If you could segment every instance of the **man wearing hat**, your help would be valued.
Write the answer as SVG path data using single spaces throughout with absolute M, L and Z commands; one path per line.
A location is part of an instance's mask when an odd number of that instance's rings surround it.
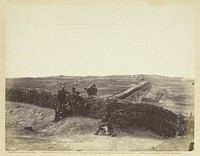
M 67 92 L 68 94 L 70 93 L 66 91 L 64 86 L 63 85 L 61 90 L 58 90 L 58 97 L 57 95 L 58 103 L 56 109 L 56 116 L 54 122 L 60 121 L 58 120 L 61 118 L 63 118 L 61 117 L 65 114 L 62 114 L 66 111 L 64 109 L 66 108 L 64 107 L 66 102 L 66 96 Z

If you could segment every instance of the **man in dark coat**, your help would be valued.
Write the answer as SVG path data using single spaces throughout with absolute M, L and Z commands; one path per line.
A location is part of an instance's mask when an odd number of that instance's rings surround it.
M 55 104 L 55 117 L 54 122 L 58 122 L 60 118 L 60 94 L 61 90 L 58 90 L 57 100 Z
M 84 88 L 87 92 L 88 96 L 95 95 L 97 95 L 97 89 L 95 84 L 91 84 L 93 85 L 88 86 L 90 87 Z
M 62 86 L 62 90 L 60 92 L 58 96 L 58 99 L 62 107 L 63 107 L 64 103 L 65 105 L 66 99 L 66 93 L 67 93 L 64 86 Z
M 76 113 L 76 90 L 73 86 L 72 91 L 72 92 L 70 96 L 71 103 L 72 113 L 75 117 Z
M 63 85 L 61 90 L 58 90 L 58 94 L 57 99 L 58 100 L 55 110 L 56 115 L 55 113 L 55 118 L 54 122 L 58 122 L 62 116 L 65 114 L 62 114 L 66 111 L 64 110 L 65 108 L 66 98 L 66 94 L 68 94 L 70 93 L 66 91 L 64 86 Z
M 82 114 L 81 111 L 83 112 L 84 110 L 83 109 L 85 108 L 82 108 L 83 100 L 84 99 L 80 96 L 80 92 L 78 91 L 76 91 L 76 90 L 73 86 L 72 90 L 72 94 L 71 92 L 70 98 L 72 110 L 73 115 L 75 116 L 79 114 Z

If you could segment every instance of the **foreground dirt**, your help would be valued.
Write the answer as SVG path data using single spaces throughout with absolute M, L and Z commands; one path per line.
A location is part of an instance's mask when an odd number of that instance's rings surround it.
M 6 150 L 11 151 L 17 151 L 21 150 L 26 151 L 154 151 L 168 151 L 166 150 L 175 151 L 188 151 L 189 143 L 193 141 L 193 136 L 186 136 L 178 137 L 170 139 L 163 138 L 155 134 L 150 131 L 146 130 L 137 129 L 130 133 L 125 132 L 115 129 L 117 136 L 115 137 L 104 136 L 100 134 L 97 136 L 93 134 L 97 128 L 99 120 L 95 119 L 86 118 L 80 117 L 72 117 L 64 119 L 55 124 L 53 123 L 54 115 L 54 111 L 49 109 L 39 107 L 27 104 L 18 103 L 10 102 L 6 102 Z M 27 129 L 25 127 L 32 127 L 33 130 Z

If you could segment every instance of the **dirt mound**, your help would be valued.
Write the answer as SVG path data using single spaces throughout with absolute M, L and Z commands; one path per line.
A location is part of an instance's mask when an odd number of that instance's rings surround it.
M 185 138 L 185 137 L 169 139 L 165 139 L 147 129 L 141 128 L 129 129 L 128 127 L 124 132 L 123 130 L 114 126 L 114 130 L 118 136 L 114 137 L 103 136 L 100 134 L 97 136 L 93 134 L 96 130 L 98 126 L 100 119 L 95 119 L 80 117 L 70 117 L 63 119 L 56 123 L 53 123 L 54 117 L 54 111 L 53 110 L 35 106 L 30 104 L 26 104 L 11 102 L 6 102 L 6 150 L 42 150 L 48 151 L 48 150 L 79 151 L 83 150 L 86 151 L 90 150 L 91 151 L 110 151 L 117 150 L 115 151 L 140 150 L 168 150 L 166 149 L 175 150 L 187 150 L 189 143 L 194 139 L 189 137 Z
M 25 127 L 32 127 L 34 131 L 35 130 L 41 129 L 46 125 L 50 123 L 54 120 L 54 111 L 50 109 L 38 107 L 30 104 L 19 103 L 11 102 L 6 102 L 6 118 L 5 123 L 6 121 L 6 127 L 13 127 L 18 129 L 22 129 Z
M 172 137 L 179 135 L 184 135 L 190 127 L 184 127 L 189 124 L 187 122 L 183 117 L 161 107 L 156 106 L 146 103 L 132 103 L 125 101 L 106 101 L 97 97 L 89 97 L 90 102 L 90 107 L 88 115 L 90 117 L 72 117 L 63 119 L 55 124 L 53 122 L 55 113 L 52 109 L 43 108 L 28 104 L 14 103 L 7 104 L 6 126 L 10 126 L 15 127 L 18 129 L 23 129 L 26 127 L 32 127 L 32 129 L 40 132 L 44 132 L 49 135 L 87 134 L 94 133 L 98 126 L 99 118 L 103 115 L 110 115 L 112 123 L 121 131 L 127 132 L 130 134 L 136 128 L 145 128 L 163 136 Z
M 61 137 L 73 135 L 79 135 L 83 134 L 86 135 L 90 135 L 94 133 L 97 129 L 99 125 L 100 119 L 97 119 L 85 117 L 70 117 L 63 119 L 56 123 L 53 123 L 55 112 L 50 109 L 40 107 L 29 104 L 18 103 L 12 102 L 7 102 L 6 105 L 6 128 L 8 132 L 10 128 L 14 128 L 16 132 L 12 132 L 13 134 L 28 135 L 30 134 L 33 135 L 37 133 L 41 133 L 44 135 L 54 137 Z M 139 129 L 135 128 L 134 130 L 132 129 L 126 128 L 128 129 L 122 131 L 121 129 L 114 126 L 114 130 L 117 134 L 117 137 L 124 136 L 132 136 L 144 137 L 144 135 L 147 139 L 148 137 L 159 138 L 159 136 L 157 136 L 150 131 L 149 130 Z
M 99 119 L 95 119 L 80 117 L 72 117 L 63 119 L 56 123 L 53 123 L 54 119 L 55 113 L 53 110 L 45 108 L 35 106 L 30 104 L 26 104 L 11 102 L 7 102 L 6 105 L 6 128 L 14 128 L 21 131 L 25 131 L 29 132 L 30 131 L 41 132 L 49 135 L 64 136 L 69 135 L 90 134 L 95 132 L 97 128 L 99 123 Z
M 98 126 L 99 120 L 92 119 L 88 118 L 78 117 L 69 117 L 71 118 L 66 118 L 62 120 L 58 121 L 60 122 L 50 124 L 47 126 L 41 131 L 47 133 L 49 135 L 63 136 L 72 135 L 90 134 L 95 132 Z

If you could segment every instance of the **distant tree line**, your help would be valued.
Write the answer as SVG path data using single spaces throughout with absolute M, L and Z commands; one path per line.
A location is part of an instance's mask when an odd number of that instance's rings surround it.
M 7 88 L 5 89 L 6 97 L 5 96 L 6 100 L 7 101 L 20 102 L 24 103 L 28 103 L 33 104 L 38 106 L 43 107 L 54 109 L 55 106 L 57 102 L 57 93 L 56 91 L 54 92 L 48 90 L 37 88 L 32 89 L 30 88 Z

